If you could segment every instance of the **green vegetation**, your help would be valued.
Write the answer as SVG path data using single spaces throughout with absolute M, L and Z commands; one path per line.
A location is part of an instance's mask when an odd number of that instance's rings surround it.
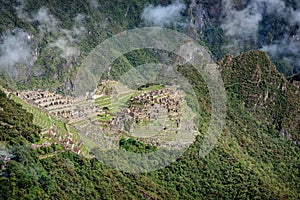
M 226 83 L 226 87 L 229 92 L 231 98 L 233 96 L 241 101 L 245 108 L 258 120 L 267 125 L 268 129 L 280 131 L 284 130 L 293 136 L 293 138 L 299 141 L 299 124 L 297 124 L 296 120 L 299 115 L 300 101 L 299 95 L 297 92 L 297 87 L 288 82 L 284 76 L 278 72 L 275 66 L 271 62 L 269 58 L 265 53 L 257 51 L 250 51 L 235 58 L 228 56 L 223 59 L 220 64 L 225 67 L 223 78 Z M 240 91 L 234 93 L 230 91 Z
M 0 33 L 7 31 L 11 31 L 17 27 L 35 36 L 31 45 L 33 49 L 39 47 L 39 55 L 32 68 L 36 73 L 31 73 L 30 76 L 22 77 L 22 84 L 19 84 L 19 89 L 24 89 L 23 83 L 28 87 L 35 89 L 47 88 L 67 93 L 70 92 L 66 88 L 70 86 L 76 74 L 76 70 L 88 53 L 103 41 L 113 35 L 122 31 L 140 26 L 142 22 L 139 16 L 146 4 L 151 3 L 147 0 L 121 1 L 116 0 L 101 2 L 98 8 L 92 8 L 88 1 L 71 0 L 55 1 L 38 0 L 40 1 L 28 0 L 20 2 L 13 0 L 5 0 L 0 9 Z M 58 29 L 72 30 L 73 26 L 78 25 L 75 19 L 78 14 L 82 14 L 84 18 L 81 23 L 85 30 L 85 34 L 81 36 L 75 46 L 82 53 L 77 57 L 75 56 L 67 58 L 61 57 L 59 49 L 50 45 L 54 43 L 60 38 L 66 36 Z M 54 30 L 44 33 L 40 30 L 39 23 L 35 20 L 28 20 L 28 18 L 19 18 L 15 7 L 23 7 L 22 12 L 32 19 L 42 7 L 48 9 L 48 14 L 53 16 L 58 22 Z M 149 56 L 143 52 L 137 53 L 133 52 L 128 60 L 133 61 L 129 63 L 132 65 L 138 64 L 138 60 L 134 62 L 134 57 L 142 57 L 141 60 L 145 61 L 145 57 Z M 123 57 L 114 64 L 125 67 L 121 70 L 127 69 L 131 65 L 125 62 L 127 59 Z M 155 0 L 151 2 L 156 4 L 160 1 Z M 8 78 L 4 76 L 3 78 L 8 82 Z M 39 77 L 35 74 L 41 74 Z
M 1 106 L 6 112 L 0 112 L 1 119 L 0 124 L 5 127 L 0 129 L 1 140 L 5 141 L 16 157 L 9 161 L 1 171 L 3 175 L 0 179 L 0 195 L 2 199 L 29 198 L 59 198 L 72 199 L 76 198 L 111 199 L 146 199 L 150 198 L 159 199 L 203 199 L 299 199 L 299 145 L 295 144 L 299 139 L 299 122 L 295 121 L 295 116 L 299 116 L 299 94 L 295 93 L 296 87 L 292 86 L 275 68 L 263 52 L 249 52 L 235 58 L 227 57 L 220 62 L 229 100 L 226 125 L 217 145 L 206 157 L 199 159 L 198 152 L 209 118 L 210 107 L 206 100 L 205 85 L 199 76 L 185 66 L 180 68 L 181 73 L 190 78 L 199 98 L 203 115 L 201 134 L 183 155 L 177 161 L 163 169 L 145 174 L 130 174 L 116 171 L 105 166 L 95 159 L 90 159 L 67 152 L 57 152 L 53 157 L 38 158 L 38 153 L 28 147 L 35 137 L 28 137 L 27 132 L 38 133 L 38 128 L 32 123 L 33 116 L 27 113 L 18 105 L 1 93 Z M 139 142 L 134 139 L 121 139 L 120 147 L 127 151 L 140 152 L 148 152 L 156 149 Z M 262 87 L 257 87 L 255 71 L 260 71 Z M 269 98 L 259 98 L 260 94 L 265 94 L 267 90 L 270 94 Z M 284 137 L 280 131 L 281 126 L 290 137 Z M 46 153 L 52 153 L 57 147 L 50 149 L 41 149 Z M 279 85 L 286 85 L 285 93 L 281 93 L 282 89 Z M 281 102 L 286 102 L 287 106 L 279 106 Z M 272 92 L 276 92 L 276 97 L 272 97 Z M 271 106 L 273 101 L 275 101 L 275 106 Z M 7 119 L 16 119 L 11 122 Z M 258 106 L 254 109 L 256 101 Z M 268 105 L 268 109 L 263 108 Z
M 136 153 L 148 153 L 156 150 L 156 148 L 155 146 L 147 145 L 141 142 L 140 142 L 133 138 L 130 138 L 127 140 L 123 138 L 119 141 L 119 144 L 121 149 L 125 149 L 126 151 L 130 151 Z
M 22 105 L 22 108 L 33 115 L 33 123 L 40 127 L 41 127 L 42 132 L 45 131 L 49 130 L 52 124 L 54 124 L 59 134 L 66 135 L 67 135 L 68 132 L 65 126 L 65 123 L 62 122 L 55 119 L 51 117 L 45 112 L 36 107 L 33 106 L 28 104 L 22 100 L 18 97 L 14 95 L 12 95 L 12 100 L 21 105 Z
M 18 97 L 14 95 L 12 95 L 12 100 L 21 105 L 22 105 L 22 108 L 33 115 L 33 123 L 40 127 L 41 127 L 42 131 L 44 131 L 49 130 L 52 123 L 51 118 L 45 113 L 41 110 L 36 107 L 30 105 L 25 102 Z
M 0 33 L 9 32 L 16 28 L 20 28 L 29 33 L 35 36 L 31 44 L 33 49 L 39 48 L 39 55 L 32 68 L 26 76 L 22 77 L 22 84 L 17 84 L 19 89 L 24 89 L 29 87 L 34 89 L 41 88 L 56 90 L 59 92 L 69 93 L 75 77 L 77 69 L 89 52 L 106 39 L 119 32 L 130 29 L 141 27 L 145 25 L 140 16 L 145 6 L 149 4 L 157 5 L 160 4 L 166 5 L 168 1 L 154 0 L 138 0 L 124 1 L 114 0 L 101 2 L 97 8 L 90 7 L 89 1 L 70 0 L 54 1 L 38 0 L 40 1 L 28 0 L 24 1 L 4 0 L 0 9 Z M 201 35 L 185 28 L 180 28 L 176 30 L 189 34 L 197 40 L 203 45 L 208 47 L 216 59 L 221 59 L 226 55 L 227 51 L 224 47 L 229 42 L 220 26 L 220 20 L 221 4 L 216 1 L 208 2 L 205 1 L 201 4 L 212 14 L 213 20 L 204 18 L 204 29 Z M 50 45 L 56 42 L 58 38 L 65 37 L 58 29 L 72 30 L 73 26 L 77 25 L 75 19 L 78 14 L 82 14 L 84 17 L 81 23 L 85 30 L 85 34 L 80 37 L 75 46 L 80 52 L 79 57 L 61 58 L 59 49 Z M 155 63 L 164 60 L 163 55 L 161 51 L 143 50 L 145 51 L 133 51 L 115 61 L 114 65 L 119 66 L 111 71 L 112 78 L 116 80 L 119 75 L 131 68 L 151 61 Z M 283 30 L 288 21 L 275 18 L 275 15 L 268 18 L 265 16 L 260 27 L 259 34 L 259 42 L 250 41 L 250 44 L 246 44 L 245 50 L 262 48 L 261 46 L 270 44 L 270 37 L 274 41 L 282 38 Z M 41 33 L 41 28 L 39 22 L 27 18 L 33 18 L 41 7 L 47 8 L 50 14 L 58 21 L 57 30 Z M 287 75 L 290 75 L 293 67 L 287 64 L 282 57 L 274 57 L 273 59 L 279 69 Z M 21 10 L 26 17 L 19 19 L 16 7 L 24 8 Z M 285 0 L 287 6 L 296 4 L 294 0 Z M 233 4 L 241 4 L 241 1 L 234 1 Z M 276 25 L 272 26 L 267 25 L 272 23 Z M 190 5 L 189 0 L 185 4 Z M 183 15 L 189 16 L 188 12 Z M 267 30 L 262 29 L 267 26 Z M 7 79 L 4 75 L 2 78 Z
M 52 118 L 37 108 L 27 104 L 15 96 L 10 99 L 0 90 L 0 144 L 9 150 L 13 155 L 10 161 L 0 161 L 0 199 L 300 199 L 300 173 L 299 169 L 300 151 L 299 147 L 300 135 L 300 93 L 298 88 L 294 86 L 280 74 L 265 53 L 257 51 L 249 51 L 237 57 L 225 56 L 219 63 L 226 89 L 228 98 L 226 125 L 222 134 L 213 150 L 205 158 L 199 158 L 198 153 L 210 119 L 211 107 L 208 89 L 197 70 L 188 65 L 180 66 L 178 71 L 189 80 L 196 94 L 200 107 L 197 111 L 200 119 L 198 125 L 200 134 L 186 152 L 172 164 L 159 170 L 142 174 L 131 174 L 110 169 L 96 159 L 84 157 L 65 150 L 59 145 L 52 145 L 35 150 L 30 147 L 33 143 L 40 144 L 44 141 L 40 133 L 48 129 L 53 122 L 62 134 L 71 132 L 76 141 L 79 137 L 72 127 Z M 40 70 L 16 84 L 19 89 L 34 88 L 46 88 L 60 92 L 66 92 L 66 88 L 71 87 L 77 69 L 85 57 L 91 50 L 108 37 L 127 29 L 144 26 L 139 16 L 145 5 L 149 3 L 156 5 L 160 3 L 165 4 L 169 1 L 147 0 L 122 1 L 118 0 L 101 1 L 98 8 L 91 8 L 88 1 L 70 0 L 39 1 L 27 0 L 23 10 L 32 18 L 42 6 L 48 7 L 49 11 L 59 22 L 59 28 L 71 30 L 75 23 L 74 19 L 79 13 L 85 15 L 82 22 L 88 35 L 82 37 L 76 47 L 82 52 L 78 57 L 62 58 L 58 48 L 48 46 L 64 34 L 54 32 L 41 34 L 38 22 L 18 18 L 15 6 L 20 6 L 20 1 L 12 0 L 2 0 L 0 8 L 0 32 L 3 33 L 18 27 L 35 36 L 31 44 L 34 48 L 40 47 L 38 58 L 32 68 Z M 163 60 L 164 52 L 149 49 L 130 52 L 115 61 L 110 72 L 110 78 L 117 80 L 129 69 L 147 63 L 157 63 Z M 200 43 L 209 47 L 217 59 L 221 59 L 226 52 L 222 47 L 226 40 L 217 20 L 211 27 L 206 29 L 202 36 L 196 36 Z M 100 97 L 96 102 L 109 109 L 105 116 L 99 116 L 100 120 L 107 120 L 111 117 L 110 112 L 115 113 L 123 106 L 134 93 L 129 92 L 117 96 L 122 101 L 116 101 L 111 97 Z M 155 151 L 156 147 L 143 144 L 134 138 L 119 140 L 120 149 L 137 153 L 144 153 Z M 0 74 L 0 85 L 7 85 L 7 76 Z M 161 88 L 157 85 L 140 88 L 145 91 Z M 216 5 L 206 0 L 203 5 L 212 8 Z M 271 33 L 263 32 L 262 39 Z M 284 64 L 278 62 L 281 71 L 286 69 L 281 68 Z M 279 22 L 273 28 L 281 27 Z M 274 38 L 283 36 L 279 34 Z M 246 48 L 253 47 L 249 44 Z
M 145 85 L 139 87 L 138 90 L 147 91 L 151 91 L 158 90 L 163 88 L 163 85 L 159 84 L 149 84 L 149 83 Z
M 97 104 L 103 108 L 107 108 L 108 109 L 104 109 L 108 115 L 105 116 L 107 116 L 110 114 L 115 114 L 120 111 L 122 107 L 124 107 L 127 102 L 131 97 L 134 93 L 133 91 L 129 90 L 116 95 L 104 96 L 103 96 L 97 99 L 96 100 L 96 104 Z
M 5 93 L 0 90 L 0 128 L 1 132 L 0 136 L 2 141 L 7 142 L 10 144 L 21 143 L 25 142 L 21 140 L 25 140 L 31 142 L 35 142 L 39 140 L 39 136 L 40 128 L 37 126 L 32 124 L 33 115 L 24 111 L 20 105 L 11 100 L 7 98 Z

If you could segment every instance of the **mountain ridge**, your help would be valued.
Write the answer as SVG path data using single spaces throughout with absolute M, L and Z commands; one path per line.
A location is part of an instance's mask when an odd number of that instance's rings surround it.
M 238 57 L 227 56 L 218 63 L 231 73 L 228 75 L 225 70 L 223 77 L 225 83 L 225 87 L 230 90 L 230 86 L 235 87 L 235 90 L 240 91 L 238 98 L 243 100 L 243 106 L 250 111 L 256 113 L 258 118 L 269 125 L 273 124 L 277 124 L 276 129 L 283 132 L 290 132 L 294 133 L 295 140 L 297 137 L 297 143 L 299 143 L 299 133 L 296 132 L 299 130 L 300 103 L 299 92 L 299 82 L 295 81 L 290 82 L 284 75 L 279 72 L 271 61 L 266 53 L 258 51 L 250 51 L 237 56 Z M 253 63 L 246 62 L 249 57 L 254 57 Z M 225 68 L 230 62 L 232 67 L 231 69 Z M 284 120 L 290 118 L 294 119 L 288 122 L 283 122 Z M 270 120 L 263 120 L 265 116 Z M 241 71 L 246 72 L 241 75 Z M 230 79 L 233 75 L 235 79 Z M 273 121 L 277 118 L 277 122 Z M 290 122 L 294 120 L 294 124 Z
M 199 159 L 197 155 L 202 140 L 200 135 L 180 159 L 166 168 L 144 174 L 130 174 L 113 170 L 108 168 L 95 159 L 88 159 L 69 152 L 59 152 L 53 157 L 38 159 L 36 151 L 30 149 L 26 144 L 22 147 L 15 143 L 8 146 L 16 157 L 9 161 L 1 171 L 3 175 L 0 180 L 2 189 L 1 194 L 2 198 L 13 198 L 17 197 L 32 198 L 38 196 L 42 197 L 73 198 L 107 198 L 114 199 L 125 198 L 154 199 L 177 198 L 195 199 L 202 198 L 231 198 L 295 199 L 299 198 L 299 173 L 297 169 L 299 165 L 299 144 L 293 142 L 299 137 L 298 130 L 291 127 L 287 130 L 291 138 L 286 137 L 281 133 L 276 124 L 280 122 L 286 126 L 290 123 L 296 123 L 292 117 L 282 116 L 281 120 L 273 122 L 274 126 L 264 123 L 271 119 L 273 110 L 263 111 L 265 105 L 270 105 L 272 109 L 276 108 L 267 101 L 260 106 L 250 111 L 259 98 L 250 96 L 252 89 L 258 88 L 257 90 L 253 90 L 254 94 L 263 94 L 267 91 L 281 91 L 282 87 L 277 87 L 282 83 L 286 84 L 287 90 L 292 89 L 291 95 L 296 91 L 296 87 L 291 85 L 282 75 L 272 68 L 267 68 L 270 63 L 268 58 L 263 52 L 251 51 L 237 57 L 227 56 L 220 63 L 229 101 L 225 128 L 217 145 L 205 158 Z M 277 80 L 273 84 L 267 82 L 268 88 L 260 90 L 256 82 L 248 82 L 248 91 L 241 92 L 239 87 L 246 88 L 243 84 L 237 88 L 231 83 L 242 79 L 243 75 L 252 81 L 260 78 L 253 75 L 259 64 L 266 69 L 262 69 L 263 74 L 271 70 L 271 77 L 261 76 L 261 85 L 265 79 Z M 295 109 L 295 115 L 300 116 L 295 99 L 291 98 L 286 102 L 293 102 L 293 107 L 283 107 L 278 110 L 278 115 L 287 109 Z M 204 81 L 193 79 L 199 88 L 204 87 Z M 249 71 L 239 69 L 239 73 L 233 70 L 238 67 L 243 67 Z M 205 119 L 204 126 L 200 129 L 201 134 L 205 134 Z M 1 128 L 0 131 L 12 129 L 4 124 L 5 129 Z M 44 151 L 55 151 L 53 146 L 52 149 L 44 149 Z M 2 142 L 8 142 L 12 139 L 2 139 Z M 247 100 L 247 104 L 243 107 L 243 100 Z M 191 72 L 187 72 L 188 76 L 195 75 Z M 263 97 L 257 102 L 265 102 Z M 205 92 L 205 88 L 198 91 Z M 2 120 L 9 116 L 4 115 Z M 280 93 L 276 98 L 284 94 Z M 209 112 L 205 108 L 204 113 Z M 247 63 L 243 64 L 246 58 Z M 209 100 L 200 98 L 204 101 Z

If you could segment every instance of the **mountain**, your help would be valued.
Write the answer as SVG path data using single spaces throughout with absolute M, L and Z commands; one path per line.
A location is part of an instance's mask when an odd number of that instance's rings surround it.
M 0 182 L 0 199 L 300 199 L 300 150 L 300 83 L 298 78 L 297 51 L 299 28 L 298 21 L 289 20 L 298 13 L 299 5 L 296 0 L 225 1 L 215 0 L 194 1 L 136 0 L 85 1 L 73 0 L 54 1 L 12 0 L 1 0 L 0 5 Z M 211 56 L 219 66 L 227 96 L 227 110 L 225 124 L 221 135 L 212 151 L 203 158 L 199 156 L 199 150 L 207 132 L 212 111 L 208 87 L 199 72 L 188 64 L 178 66 L 178 72 L 190 82 L 200 106 L 197 114 L 201 117 L 197 126 L 199 134 L 185 152 L 171 164 L 162 169 L 145 173 L 127 173 L 110 168 L 97 159 L 90 157 L 75 128 L 63 118 L 55 116 L 42 107 L 44 101 L 37 104 L 22 97 L 27 92 L 33 91 L 40 95 L 47 95 L 68 102 L 66 95 L 74 91 L 74 80 L 77 72 L 85 58 L 98 44 L 116 34 L 126 30 L 154 25 L 169 28 L 188 35 L 211 51 Z M 178 59 L 175 55 L 161 50 L 146 49 L 133 51 L 116 60 L 104 77 L 117 80 L 126 72 L 146 63 L 174 64 L 172 59 Z M 126 152 L 144 153 L 155 151 L 156 147 L 134 138 L 121 138 L 117 144 Z M 105 113 L 99 116 L 104 121 L 111 118 L 111 106 L 103 106 L 107 102 L 111 103 L 114 98 L 110 96 L 99 99 Z M 150 84 L 138 88 L 139 92 L 146 90 L 159 90 L 161 86 Z M 240 28 L 242 35 L 237 32 L 232 33 L 230 28 Z M 114 88 L 109 86 L 107 90 L 109 94 Z M 73 106 L 67 103 L 62 106 Z
M 299 199 L 299 107 L 299 88 L 288 82 L 284 76 L 278 72 L 265 53 L 257 51 L 251 51 L 237 57 L 227 56 L 219 62 L 227 91 L 228 99 L 228 109 L 225 128 L 215 148 L 206 157 L 199 159 L 198 153 L 201 142 L 201 135 L 176 162 L 160 170 L 143 174 L 133 174 L 116 171 L 107 167 L 95 159 L 88 159 L 67 151 L 59 152 L 53 157 L 39 159 L 36 151 L 29 148 L 32 139 L 26 136 L 27 127 L 34 127 L 31 115 L 27 114 L 19 105 L 10 100 L 2 93 L 1 98 L 1 108 L 6 112 L 1 112 L 1 135 L 9 135 L 1 139 L 3 144 L 8 144 L 10 151 L 15 157 L 6 163 L 2 169 L 1 186 L 1 195 L 3 199 L 12 198 L 33 198 L 37 197 L 46 198 L 101 198 L 118 199 L 130 198 L 155 199 L 184 198 L 188 199 L 233 198 L 239 199 L 250 198 L 277 199 Z M 195 86 L 201 91 L 205 91 L 205 84 L 191 71 L 186 71 L 188 77 L 193 78 Z M 38 129 L 28 129 L 37 135 Z M 55 151 L 56 146 L 44 151 Z M 209 109 L 202 112 L 209 116 Z M 20 116 L 25 116 L 25 120 L 21 120 Z M 205 127 L 201 133 L 205 134 Z M 15 119 L 13 122 L 7 119 Z
M 269 58 L 265 53 L 257 51 L 251 51 L 243 54 L 237 57 L 227 56 L 218 63 L 225 67 L 226 74 L 223 76 L 228 91 L 240 91 L 236 93 L 238 99 L 242 100 L 242 107 L 247 110 L 263 123 L 283 133 L 294 133 L 293 138 L 299 141 L 299 119 L 299 105 L 300 101 L 299 96 L 299 82 L 295 81 L 289 81 L 280 73 L 279 73 L 274 64 L 272 64 Z
M 54 1 L 50 2 L 42 0 L 38 1 L 24 0 L 2 0 L 1 5 L 1 18 L 0 22 L 1 42 L 1 50 L 4 54 L 0 60 L 2 65 L 9 66 L 9 70 L 2 67 L 1 70 L 10 75 L 15 80 L 23 83 L 17 87 L 22 88 L 22 84 L 32 88 L 47 88 L 68 93 L 72 86 L 74 77 L 77 69 L 89 52 L 104 40 L 115 34 L 129 29 L 155 25 L 174 29 L 190 36 L 209 48 L 216 60 L 223 58 L 228 53 L 238 54 L 241 52 L 253 49 L 261 49 L 269 53 L 278 70 L 287 75 L 293 75 L 293 69 L 298 67 L 298 56 L 297 49 L 299 37 L 299 25 L 297 21 L 293 21 L 299 10 L 299 5 L 296 0 L 277 0 L 278 4 L 273 1 L 268 3 L 264 0 L 256 2 L 255 0 L 247 1 L 219 1 L 211 0 L 199 1 L 189 0 L 173 4 L 167 1 L 160 0 L 146 1 L 107 1 L 99 3 L 95 0 L 81 1 Z M 248 15 L 251 16 L 251 10 L 259 6 L 265 9 L 258 9 L 249 20 L 244 22 Z M 233 33 L 229 29 L 235 26 L 239 29 Z M 167 14 L 174 14 L 174 19 L 170 20 Z M 245 26 L 242 24 L 249 24 L 249 28 Z M 1 77 L 7 79 L 7 75 Z

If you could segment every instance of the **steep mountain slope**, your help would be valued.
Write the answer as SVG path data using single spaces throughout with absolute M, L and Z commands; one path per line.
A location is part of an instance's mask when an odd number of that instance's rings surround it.
M 17 70 L 11 70 L 10 74 L 17 80 L 22 83 L 19 88 L 25 86 L 35 88 L 48 88 L 62 92 L 68 93 L 72 88 L 75 74 L 82 61 L 89 52 L 104 40 L 117 33 L 130 29 L 152 25 L 146 23 L 141 17 L 144 9 L 150 4 L 154 6 L 162 5 L 167 6 L 173 2 L 162 0 L 145 0 L 141 1 L 133 0 L 115 1 L 117 0 L 99 2 L 94 0 L 82 1 L 77 0 L 49 1 L 42 0 L 38 1 L 26 0 L 2 0 L 0 10 L 0 39 L 2 44 L 7 38 L 16 40 L 9 55 L 24 54 L 15 49 L 25 49 L 20 47 L 28 47 L 26 55 L 29 59 L 24 63 L 15 63 L 8 56 L 4 60 L 12 69 L 11 63 L 17 64 Z M 167 27 L 185 33 L 208 47 L 212 52 L 215 58 L 220 59 L 231 50 L 227 47 L 236 42 L 235 38 L 230 38 L 222 28 L 225 15 L 232 11 L 243 12 L 252 1 L 229 1 L 232 7 L 226 7 L 226 1 L 214 0 L 197 1 L 193 0 L 185 0 L 185 8 L 182 13 L 181 22 L 168 25 Z M 283 40 L 282 45 L 286 52 L 277 53 L 272 57 L 280 71 L 290 75 L 294 65 L 284 62 L 294 54 L 293 48 L 297 50 L 299 26 L 289 25 L 288 18 L 283 18 L 275 14 L 267 14 L 262 16 L 262 20 L 259 24 L 259 32 L 252 38 L 245 37 L 235 48 L 243 48 L 239 51 L 258 49 L 268 45 L 275 48 Z M 295 0 L 281 0 L 287 8 L 296 10 L 299 6 Z M 287 47 L 283 43 L 295 44 Z M 1 73 L 2 78 L 8 78 Z M 287 41 L 283 41 L 287 37 Z
M 38 118 L 41 123 L 47 118 L 46 128 L 51 126 L 51 121 L 46 114 L 33 116 L 24 110 L 26 106 L 22 107 L 0 91 L 0 199 L 7 199 L 300 199 L 300 148 L 300 83 L 291 79 L 287 80 L 276 68 L 265 53 L 258 51 L 250 51 L 235 57 L 227 54 L 219 63 L 226 89 L 228 100 L 226 124 L 217 144 L 210 154 L 203 158 L 199 158 L 198 154 L 203 137 L 206 133 L 211 113 L 211 106 L 208 89 L 197 70 L 186 66 L 179 66 L 179 72 L 189 80 L 194 89 L 201 107 L 199 114 L 201 118 L 198 126 L 200 134 L 182 157 L 172 164 L 161 170 L 142 174 L 130 174 L 111 169 L 95 159 L 87 158 L 65 150 L 59 145 L 51 144 L 36 150 L 32 148 L 32 143 L 36 144 L 42 139 L 41 128 L 34 124 L 34 119 Z M 8 56 L 1 60 L 0 71 L 0 85 L 8 87 L 8 77 L 1 70 L 15 66 L 17 70 L 9 71 L 17 82 L 10 89 L 44 88 L 63 93 L 67 93 L 72 90 L 74 78 L 77 69 L 85 57 L 95 47 L 104 40 L 122 31 L 147 25 L 141 18 L 141 13 L 148 4 L 159 5 L 169 5 L 172 1 L 162 0 L 112 0 L 106 1 L 56 0 L 52 1 L 40 0 L 1 0 L 0 5 L 0 42 L 1 46 L 0 55 Z M 201 1 L 187 0 L 182 21 L 169 27 L 187 34 L 210 48 L 216 59 L 221 59 L 227 52 L 225 45 L 232 42 L 221 28 L 222 14 L 225 10 L 221 0 L 205 0 Z M 261 48 L 261 45 L 271 45 L 274 40 L 280 40 L 287 28 L 290 36 L 297 33 L 299 26 L 287 27 L 287 18 L 283 20 L 277 16 L 269 15 L 261 21 L 257 40 L 251 39 L 242 44 L 244 49 Z M 115 79 L 130 68 L 149 62 L 160 63 L 165 57 L 164 52 L 158 51 L 145 50 L 132 52 L 116 60 L 110 74 Z M 130 151 L 150 150 L 144 144 L 130 140 L 122 140 L 120 144 L 121 148 Z M 243 11 L 251 1 L 234 1 L 232 7 L 238 11 Z M 24 63 L 19 63 L 10 58 L 19 54 L 24 55 L 28 60 L 21 59 Z M 287 6 L 297 7 L 297 0 L 284 0 Z M 290 69 L 280 68 L 288 73 Z M 41 156 L 41 152 L 51 156 Z M 58 122 L 64 128 L 64 122 Z
M 66 91 L 72 87 L 72 83 L 77 67 L 80 66 L 81 62 L 90 51 L 104 40 L 117 33 L 125 30 L 137 27 L 141 24 L 140 14 L 148 1 L 107 1 L 94 5 L 87 1 L 39 1 L 24 1 L 6 0 L 1 2 L 1 16 L 0 23 L 1 43 L 4 42 L 3 48 L 0 52 L 5 53 L 7 48 L 10 52 L 1 62 L 1 69 L 9 67 L 14 69 L 11 63 L 18 65 L 15 70 L 9 70 L 9 74 L 16 80 L 29 87 L 38 88 L 42 87 L 60 91 Z M 10 56 L 24 53 L 19 51 L 21 45 L 26 50 L 28 59 L 25 63 L 11 62 L 5 60 L 13 60 Z M 8 79 L 7 75 L 1 71 L 1 78 Z M 11 40 L 15 40 L 14 44 L 4 43 Z
M 237 98 L 243 101 L 241 106 L 263 123 L 267 125 L 270 129 L 274 129 L 288 135 L 294 139 L 296 143 L 299 143 L 299 128 L 300 123 L 299 119 L 300 115 L 299 82 L 295 81 L 289 82 L 276 68 L 271 62 L 269 58 L 265 53 L 257 51 L 252 51 L 243 54 L 235 58 L 232 56 L 227 56 L 221 61 L 219 63 L 223 68 L 223 78 L 226 84 L 227 91 L 235 91 Z
M 203 137 L 198 137 L 193 145 L 174 163 L 163 169 L 145 174 L 130 174 L 116 171 L 108 168 L 95 159 L 88 159 L 69 152 L 59 153 L 55 156 L 43 159 L 38 159 L 34 150 L 27 147 L 28 142 L 24 142 L 23 146 L 12 144 L 8 146 L 16 157 L 6 163 L 5 167 L 1 171 L 1 195 L 2 199 L 29 198 L 59 198 L 72 199 L 76 198 L 133 199 L 214 199 L 218 198 L 227 199 L 299 199 L 299 162 L 300 158 L 299 149 L 299 95 L 297 87 L 288 82 L 275 68 L 264 52 L 251 51 L 237 57 L 227 56 L 220 63 L 228 97 L 228 110 L 225 128 L 218 143 L 210 154 L 204 158 L 200 159 L 197 154 Z M 200 134 L 205 134 L 208 119 L 209 121 L 210 112 L 206 87 L 200 75 L 183 67 L 181 71 L 192 83 L 199 95 L 204 118 Z M 1 95 L 1 102 L 6 102 L 8 108 L 23 111 L 4 95 Z M 7 128 L 12 130 L 14 122 L 4 121 L 11 116 L 6 112 L 1 119 L 1 124 L 8 123 Z M 1 140 L 8 141 L 12 140 L 12 136 Z M 2 136 L 5 129 L 0 129 Z M 21 136 L 22 130 L 16 133 Z

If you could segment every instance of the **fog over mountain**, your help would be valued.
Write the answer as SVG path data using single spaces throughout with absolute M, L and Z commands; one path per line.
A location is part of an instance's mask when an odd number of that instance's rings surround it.
M 172 4 L 165 6 L 158 5 L 158 6 L 149 5 L 144 9 L 142 15 L 141 13 L 141 18 L 147 23 L 156 26 L 162 26 L 169 25 L 172 23 L 180 21 L 181 18 L 182 20 L 182 11 L 186 9 L 186 5 L 185 4 L 178 1 L 174 1 Z
M 77 14 L 77 15 L 73 20 L 74 24 L 71 30 L 64 29 L 59 26 L 59 22 L 49 11 L 46 7 L 43 7 L 38 10 L 37 14 L 35 14 L 34 19 L 35 20 L 41 23 L 39 27 L 41 31 L 42 34 L 51 33 L 56 37 L 56 41 L 49 44 L 49 47 L 55 47 L 59 49 L 61 53 L 61 57 L 67 59 L 71 57 L 75 57 L 79 56 L 80 52 L 77 45 L 80 40 L 80 37 L 84 37 L 86 30 L 82 24 L 82 20 L 86 17 L 85 16 L 81 14 Z
M 266 199 L 271 200 L 300 199 L 300 131 L 300 31 L 300 0 L 53 0 L 1 0 L 0 7 L 0 199 L 227 199 Z
M 300 11 L 299 2 L 295 4 L 288 4 L 288 1 L 280 0 L 259 0 L 241 1 L 241 3 L 236 3 L 236 1 L 230 0 L 223 0 L 222 7 L 223 17 L 221 26 L 229 40 L 229 44 L 225 46 L 230 52 L 237 54 L 244 48 L 244 43 L 251 41 L 257 43 L 258 47 L 273 57 L 279 57 L 285 60 L 288 64 L 295 65 L 300 65 L 299 60 L 300 56 L 299 52 L 300 46 L 300 36 L 299 32 L 300 18 Z
M 96 0 L 89 0 L 89 3 L 91 7 L 95 9 L 99 7 L 98 1 Z
M 24 31 L 24 30 L 16 28 L 16 29 L 9 31 L 8 31 L 2 36 L 0 46 L 0 71 L 5 72 L 3 73 L 8 73 L 14 77 L 15 78 L 19 77 L 18 76 L 18 72 L 22 72 L 24 70 L 24 66 L 28 66 L 27 67 L 32 65 L 34 60 L 33 51 L 29 44 L 33 36 L 29 34 Z M 20 64 L 20 67 L 16 67 L 17 64 Z

